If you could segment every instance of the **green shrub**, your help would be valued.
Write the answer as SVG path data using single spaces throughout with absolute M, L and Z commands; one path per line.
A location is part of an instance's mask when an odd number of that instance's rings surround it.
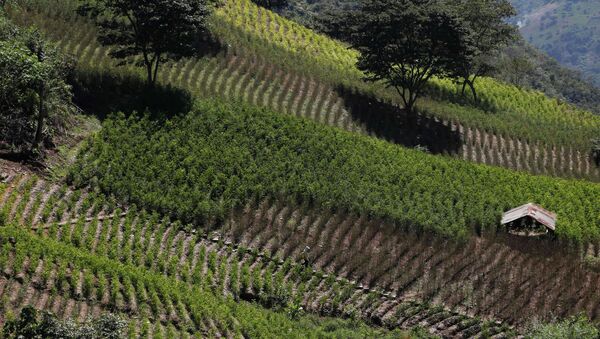
M 600 338 L 600 330 L 591 323 L 587 317 L 583 316 L 578 316 L 560 321 L 547 324 L 539 323 L 532 325 L 532 326 L 529 332 L 526 336 L 526 338 L 537 339 L 596 339 Z

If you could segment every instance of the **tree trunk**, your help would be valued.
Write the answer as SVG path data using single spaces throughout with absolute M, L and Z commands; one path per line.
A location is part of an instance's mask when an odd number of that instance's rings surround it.
M 152 81 L 152 85 L 154 86 L 156 82 L 157 78 L 157 74 L 159 67 L 160 61 L 160 55 L 157 55 L 154 67 L 154 72 Z
M 478 100 L 477 93 L 474 84 L 474 79 L 473 81 L 469 81 L 468 84 L 470 88 L 473 95 L 474 101 L 477 102 Z
M 31 150 L 32 152 L 38 149 L 40 144 L 42 140 L 43 134 L 44 123 L 47 116 L 47 113 L 45 105 L 45 89 L 42 85 L 42 88 L 38 91 L 39 99 L 38 118 L 37 121 L 36 133 L 32 143 Z
M 145 65 L 146 63 L 147 73 L 147 81 L 148 85 L 152 86 L 153 84 L 153 67 L 152 63 L 148 60 L 146 58 Z
M 464 98 L 465 94 L 465 93 L 468 80 L 466 77 L 463 82 L 462 89 L 461 93 Z

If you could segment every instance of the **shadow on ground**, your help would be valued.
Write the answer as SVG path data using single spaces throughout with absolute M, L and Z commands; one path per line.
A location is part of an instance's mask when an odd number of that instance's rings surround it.
M 193 104 L 192 96 L 188 91 L 170 86 L 156 85 L 152 87 L 147 85 L 146 81 L 135 74 L 128 74 L 112 72 L 105 72 L 94 70 L 78 70 L 71 80 L 74 96 L 74 101 L 86 114 L 95 116 L 102 121 L 114 112 L 122 112 L 128 115 L 134 112 L 141 112 L 148 113 L 152 119 L 161 120 L 189 112 Z
M 355 121 L 365 126 L 368 132 L 380 138 L 409 147 L 424 147 L 430 152 L 436 154 L 454 154 L 458 152 L 462 144 L 460 133 L 429 117 L 407 112 L 393 105 L 379 101 L 373 97 L 342 87 L 337 87 L 337 93 L 344 99 L 345 107 Z

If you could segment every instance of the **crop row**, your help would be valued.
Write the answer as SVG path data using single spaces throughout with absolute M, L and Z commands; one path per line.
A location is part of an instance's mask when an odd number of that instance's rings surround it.
M 500 235 L 493 238 L 473 239 L 465 243 L 429 238 L 421 235 L 399 231 L 391 222 L 340 210 L 322 210 L 306 204 L 291 205 L 283 200 L 268 200 L 251 202 L 243 208 L 232 212 L 221 227 L 212 226 L 196 232 L 183 231 L 189 228 L 145 212 L 110 210 L 110 203 L 92 194 L 87 194 L 70 203 L 72 209 L 45 222 L 40 221 L 32 227 L 40 236 L 73 246 L 100 257 L 105 257 L 171 277 L 183 282 L 238 299 L 256 301 L 265 306 L 302 305 L 305 309 L 324 315 L 357 316 L 390 327 L 409 327 L 416 324 L 404 313 L 408 300 L 428 301 L 446 308 L 433 308 L 441 314 L 431 318 L 441 321 L 427 325 L 432 332 L 441 334 L 456 330 L 450 318 L 456 321 L 458 314 L 446 311 L 450 309 L 504 320 L 511 324 L 524 325 L 533 317 L 545 319 L 583 313 L 596 320 L 600 314 L 600 298 L 595 289 L 600 280 L 600 275 L 586 268 L 579 255 L 559 248 L 551 242 L 510 238 Z M 23 190 L 29 180 L 21 177 L 9 190 L 28 197 Z M 428 314 L 433 311 L 421 304 L 408 302 L 412 313 L 417 308 Z M 598 244 L 590 246 L 587 254 L 598 257 Z M 28 205 L 37 200 L 34 194 L 29 194 Z M 95 212 L 97 204 L 103 206 L 100 212 Z M 216 229 L 216 233 L 207 232 L 207 228 Z
M 455 238 L 464 238 L 476 232 L 496 232 L 502 212 L 529 202 L 536 202 L 560 215 L 556 232 L 559 239 L 573 243 L 583 244 L 600 238 L 599 184 L 537 176 L 430 155 L 314 123 L 239 104 L 226 104 L 215 101 L 198 102 L 194 111 L 160 126 L 147 119 L 119 118 L 107 120 L 101 133 L 87 144 L 70 174 L 70 180 L 78 186 L 92 185 L 103 192 L 187 222 L 223 217 L 224 213 L 254 197 L 278 196 L 297 197 L 324 205 L 392 219 L 403 229 L 418 230 Z
M 25 287 L 21 286 L 22 302 L 30 302 L 33 294 L 31 288 L 46 291 L 52 296 L 59 295 L 61 299 L 69 300 L 62 310 L 58 309 L 53 311 L 63 312 L 64 317 L 72 317 L 76 300 L 86 301 L 90 305 L 98 305 L 102 308 L 163 324 L 167 329 L 172 328 L 174 333 L 181 332 L 205 337 L 236 336 L 290 336 L 305 337 L 350 335 L 355 337 L 368 336 L 387 336 L 385 331 L 366 327 L 355 322 L 328 319 L 307 321 L 303 315 L 298 320 L 290 319 L 285 313 L 266 310 L 250 303 L 235 300 L 215 292 L 203 285 L 194 285 L 132 265 L 125 264 L 86 252 L 67 244 L 34 235 L 27 230 L 6 226 L 0 232 L 4 241 L 0 250 L 0 264 L 6 277 L 13 277 L 19 283 L 29 284 Z M 14 305 L 20 296 L 9 295 L 7 303 Z M 330 322 L 335 322 L 337 326 L 332 332 Z M 353 332 L 348 332 L 344 329 L 351 324 Z M 80 308 L 79 313 L 86 312 Z
M 571 145 L 585 148 L 600 129 L 600 119 L 587 112 L 580 111 L 570 106 L 549 98 L 538 92 L 526 91 L 500 83 L 488 78 L 483 78 L 477 84 L 483 103 L 476 104 L 463 100 L 457 93 L 457 86 L 448 80 L 434 80 L 430 96 L 439 100 L 425 100 L 420 107 L 430 114 L 447 119 L 457 120 L 466 126 L 483 129 L 492 133 L 510 136 L 525 140 Z M 309 74 L 336 85 L 343 85 L 396 101 L 390 91 L 383 90 L 380 85 L 370 86 L 362 83 L 360 74 L 354 66 L 358 54 L 344 45 L 322 36 L 255 5 L 249 0 L 229 1 L 217 12 L 220 24 L 218 31 L 223 40 L 234 46 L 242 46 L 245 52 L 251 51 L 264 57 L 271 56 L 270 61 L 288 69 L 292 69 Z
M 79 196 L 78 201 L 72 203 L 66 202 L 75 212 L 64 211 L 68 217 L 53 217 L 44 224 L 41 219 L 33 226 L 40 236 L 79 248 L 95 256 L 108 258 L 175 278 L 192 286 L 199 286 L 216 294 L 232 296 L 236 300 L 242 299 L 256 301 L 269 308 L 286 308 L 303 306 L 307 310 L 328 316 L 358 317 L 394 328 L 398 327 L 409 328 L 418 323 L 425 325 L 434 333 L 445 335 L 473 334 L 483 331 L 489 334 L 498 334 L 507 329 L 491 323 L 487 324 L 440 308 L 411 302 L 402 302 L 390 294 L 377 289 L 370 290 L 358 284 L 314 271 L 310 266 L 282 260 L 250 249 L 192 233 L 183 232 L 180 225 L 159 219 L 158 215 L 132 210 L 123 213 L 119 210 L 109 211 L 109 204 L 99 197 L 92 195 Z M 59 282 L 52 280 L 58 268 L 50 266 L 45 270 L 38 269 L 36 284 L 48 290 L 70 291 L 78 298 L 91 302 L 99 302 L 107 306 L 112 306 L 106 295 L 111 288 L 109 279 L 98 287 L 87 286 L 98 278 L 83 272 L 77 277 L 67 274 L 59 274 Z M 28 205 L 37 200 L 47 200 L 45 190 L 26 192 L 27 178 L 17 178 L 12 191 L 27 197 Z M 138 304 L 135 298 L 113 306 L 122 309 Z M 91 217 L 96 205 L 104 205 L 99 214 Z M 38 180 L 34 187 L 43 187 L 48 184 Z M 94 201 L 86 208 L 82 208 L 88 200 Z M 24 218 L 12 218 L 17 222 Z
M 553 146 L 543 142 L 530 143 L 525 140 L 511 139 L 509 134 L 502 136 L 488 133 L 481 129 L 463 128 L 467 133 L 458 133 L 456 127 L 464 124 L 445 121 L 432 124 L 401 124 L 397 122 L 398 110 L 396 106 L 380 103 L 373 105 L 373 99 L 354 91 L 341 91 L 317 78 L 299 73 L 286 71 L 261 56 L 239 52 L 234 47 L 230 47 L 213 58 L 205 59 L 191 59 L 169 64 L 158 73 L 161 83 L 188 89 L 198 97 L 221 97 L 228 100 L 235 99 L 272 109 L 279 112 L 300 116 L 355 132 L 359 132 L 409 146 L 424 146 L 435 152 L 443 152 L 466 160 L 520 170 L 527 170 L 533 173 L 586 179 L 600 181 L 600 171 L 590 158 L 588 150 L 571 149 L 565 152 L 565 146 Z M 25 22 L 33 22 L 44 25 L 43 30 L 51 33 L 62 49 L 77 56 L 81 69 L 113 69 L 114 62 L 109 58 L 107 49 L 98 45 L 95 40 L 95 28 L 80 18 L 73 18 L 74 22 L 68 22 L 60 19 L 50 20 L 45 13 L 27 12 L 27 17 L 16 19 Z M 555 160 L 572 154 L 573 164 L 548 161 L 540 155 L 555 153 Z M 508 144 L 527 144 L 527 152 L 517 152 L 506 147 L 497 147 L 503 143 Z M 496 138 L 498 142 L 484 147 L 475 134 L 492 139 Z M 439 111 L 456 105 L 439 106 L 430 111 Z M 428 115 L 422 116 L 422 121 L 439 120 Z M 451 116 L 454 121 L 460 121 L 459 116 Z M 132 68 L 124 73 L 136 73 Z M 81 29 L 71 30 L 74 25 Z

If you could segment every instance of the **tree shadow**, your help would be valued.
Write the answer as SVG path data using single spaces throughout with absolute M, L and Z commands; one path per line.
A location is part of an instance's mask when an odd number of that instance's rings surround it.
M 462 144 L 460 133 L 452 130 L 450 126 L 446 126 L 442 122 L 421 114 L 409 113 L 394 105 L 379 101 L 374 97 L 340 86 L 335 90 L 344 99 L 345 107 L 354 120 L 366 127 L 368 133 L 391 142 L 413 148 L 414 147 L 426 148 L 430 152 L 436 154 L 454 154 L 458 152 Z
M 86 69 L 87 70 L 77 70 L 70 80 L 70 83 L 73 87 L 73 101 L 86 114 L 95 116 L 101 121 L 107 118 L 111 113 L 122 112 L 128 115 L 134 112 L 147 112 L 152 119 L 162 120 L 189 112 L 193 105 L 192 95 L 187 91 L 176 87 L 159 85 L 149 86 L 144 79 L 135 74 L 128 74 L 124 72 L 117 72 Z

